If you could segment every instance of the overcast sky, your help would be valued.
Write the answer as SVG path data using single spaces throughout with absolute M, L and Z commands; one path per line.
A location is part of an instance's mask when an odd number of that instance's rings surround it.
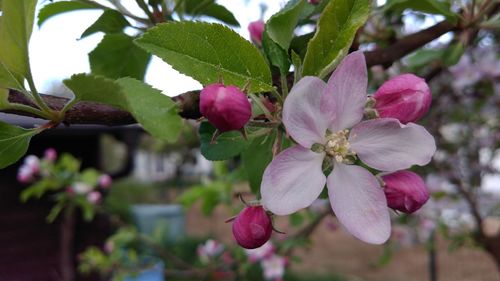
M 59 15 L 48 20 L 40 27 L 35 25 L 30 45 L 30 56 L 35 82 L 40 91 L 47 92 L 55 82 L 59 82 L 75 73 L 90 72 L 88 60 L 88 53 L 93 50 L 103 37 L 102 32 L 92 35 L 81 40 L 77 40 L 85 29 L 89 26 L 102 14 L 102 10 L 80 10 Z M 152 61 L 146 75 L 146 82 L 161 90 L 171 97 L 190 90 L 202 88 L 198 82 L 174 70 L 163 61 L 155 57 Z M 242 26 L 236 30 L 245 38 L 249 38 L 247 27 L 249 22 L 259 19 L 261 13 L 260 5 L 265 2 L 268 7 L 264 15 L 265 20 L 279 10 L 285 1 L 276 0 L 272 1 L 258 0 L 247 1 L 243 0 L 220 0 L 216 2 L 223 5 L 233 12 Z M 142 14 L 141 10 L 136 5 L 134 0 L 123 0 L 124 5 L 132 11 Z

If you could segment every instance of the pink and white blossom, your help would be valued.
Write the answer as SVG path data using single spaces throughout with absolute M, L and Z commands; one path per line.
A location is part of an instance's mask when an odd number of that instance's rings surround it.
M 34 174 L 31 168 L 25 165 L 22 165 L 19 169 L 17 175 L 17 180 L 21 183 L 25 184 L 31 182 L 33 179 Z
M 270 257 L 263 260 L 262 259 L 261 265 L 263 269 L 264 278 L 267 280 L 271 280 L 275 281 L 282 280 L 283 277 L 285 272 L 285 268 L 287 263 L 287 259 L 284 257 L 278 255 L 274 255 Z
M 101 193 L 97 191 L 93 191 L 87 194 L 87 201 L 93 204 L 97 204 L 101 201 L 102 197 Z
M 40 169 L 40 160 L 37 156 L 33 155 L 30 155 L 26 157 L 24 161 L 24 166 L 29 167 L 27 168 L 31 169 L 32 173 L 35 174 L 39 173 Z
M 317 77 L 304 77 L 293 87 L 284 104 L 282 120 L 289 134 L 298 144 L 287 149 L 277 155 L 265 170 L 261 186 L 262 203 L 266 209 L 278 215 L 288 215 L 308 206 L 319 196 L 326 184 L 332 208 L 340 222 L 352 235 L 365 242 L 376 244 L 384 243 L 389 237 L 391 232 L 389 213 L 384 192 L 375 176 L 366 169 L 353 164 L 357 158 L 370 167 L 381 171 L 390 172 L 409 168 L 413 165 L 424 165 L 429 163 L 436 149 L 434 138 L 422 127 L 414 123 L 402 124 L 395 118 L 384 118 L 362 121 L 367 95 L 367 69 L 363 52 L 357 51 L 347 56 L 331 76 L 327 84 Z M 325 160 L 334 167 L 329 175 L 325 176 L 322 168 Z
M 104 174 L 100 176 L 98 180 L 98 185 L 103 188 L 109 188 L 112 184 L 112 179 L 109 175 L 105 174 Z
M 210 239 L 205 242 L 205 243 L 198 246 L 197 251 L 198 256 L 202 262 L 206 263 L 211 259 L 215 257 L 216 257 L 222 253 L 224 249 L 224 245 L 214 240 Z
M 258 248 L 252 249 L 246 249 L 244 250 L 249 259 L 250 262 L 253 263 L 267 258 L 271 256 L 275 253 L 275 248 L 272 242 L 268 240 L 265 244 Z
M 74 193 L 77 194 L 86 194 L 92 191 L 93 187 L 88 184 L 81 182 L 75 182 L 72 186 L 71 188 Z

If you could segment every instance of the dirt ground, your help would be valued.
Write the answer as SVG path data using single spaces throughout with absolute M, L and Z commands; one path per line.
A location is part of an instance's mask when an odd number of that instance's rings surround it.
M 312 236 L 312 245 L 307 249 L 301 249 L 296 252 L 303 262 L 291 264 L 294 270 L 306 272 L 329 272 L 341 274 L 353 280 L 378 281 L 422 281 L 429 280 L 427 266 L 428 262 L 427 253 L 423 246 L 403 248 L 397 251 L 389 264 L 383 267 L 374 267 L 374 263 L 380 256 L 383 250 L 382 246 L 370 245 L 359 241 L 340 229 L 332 231 L 324 220 Z M 478 249 L 463 248 L 453 252 L 448 252 L 446 242 L 439 239 L 438 246 L 438 281 L 500 281 L 500 275 L 492 259 L 485 253 Z M 229 244 L 234 244 L 231 235 L 231 225 L 223 223 L 225 219 L 231 216 L 231 211 L 219 206 L 211 217 L 203 217 L 199 209 L 195 207 L 190 210 L 187 215 L 187 228 L 188 234 L 202 237 L 208 235 Z M 277 221 L 278 227 L 286 227 L 286 221 Z

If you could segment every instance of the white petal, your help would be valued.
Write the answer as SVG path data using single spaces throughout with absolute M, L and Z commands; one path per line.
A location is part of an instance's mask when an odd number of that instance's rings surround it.
M 409 168 L 413 165 L 425 165 L 429 163 L 436 150 L 435 140 L 424 127 L 413 123 L 409 123 L 405 125 L 401 124 L 397 119 L 389 118 L 381 118 L 362 122 L 354 127 L 351 131 L 349 139 L 352 148 L 364 163 L 373 168 L 383 171 L 390 171 L 403 170 Z
M 324 92 L 326 85 L 322 80 L 316 77 L 307 76 L 301 79 L 292 89 L 284 103 L 283 114 L 283 122 L 289 134 L 301 145 L 306 148 L 310 148 L 315 143 L 324 143 L 324 139 L 327 127 L 327 121 L 320 112 L 321 98 Z
M 327 177 L 327 183 L 329 198 L 334 212 L 338 219 L 349 232 L 357 238 L 365 242 L 375 244 L 382 244 L 389 238 L 391 231 L 390 219 L 386 199 L 384 193 L 377 180 L 372 174 L 365 169 L 359 166 L 336 163 L 332 173 Z
M 262 204 L 267 209 L 278 215 L 287 215 L 309 206 L 320 194 L 326 182 L 326 178 L 322 171 L 322 163 L 324 158 L 324 154 L 317 153 L 297 145 L 285 150 L 276 156 L 266 169 L 263 176 L 261 187 Z
M 335 118 L 329 123 L 329 128 L 334 132 L 351 127 L 360 122 L 363 116 L 367 95 L 367 69 L 364 55 L 360 50 L 347 55 L 342 62 L 332 74 L 327 84 L 326 92 L 323 98 L 322 103 L 323 107 L 328 108 L 333 108 Z

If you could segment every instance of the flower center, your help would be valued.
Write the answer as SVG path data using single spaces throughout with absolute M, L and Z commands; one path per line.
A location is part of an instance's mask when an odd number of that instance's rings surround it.
M 350 149 L 350 145 L 347 139 L 349 131 L 347 130 L 343 130 L 332 134 L 333 133 L 327 134 L 327 140 L 324 146 L 324 150 L 327 155 L 333 158 L 340 163 L 352 163 L 355 159 L 356 153 Z

